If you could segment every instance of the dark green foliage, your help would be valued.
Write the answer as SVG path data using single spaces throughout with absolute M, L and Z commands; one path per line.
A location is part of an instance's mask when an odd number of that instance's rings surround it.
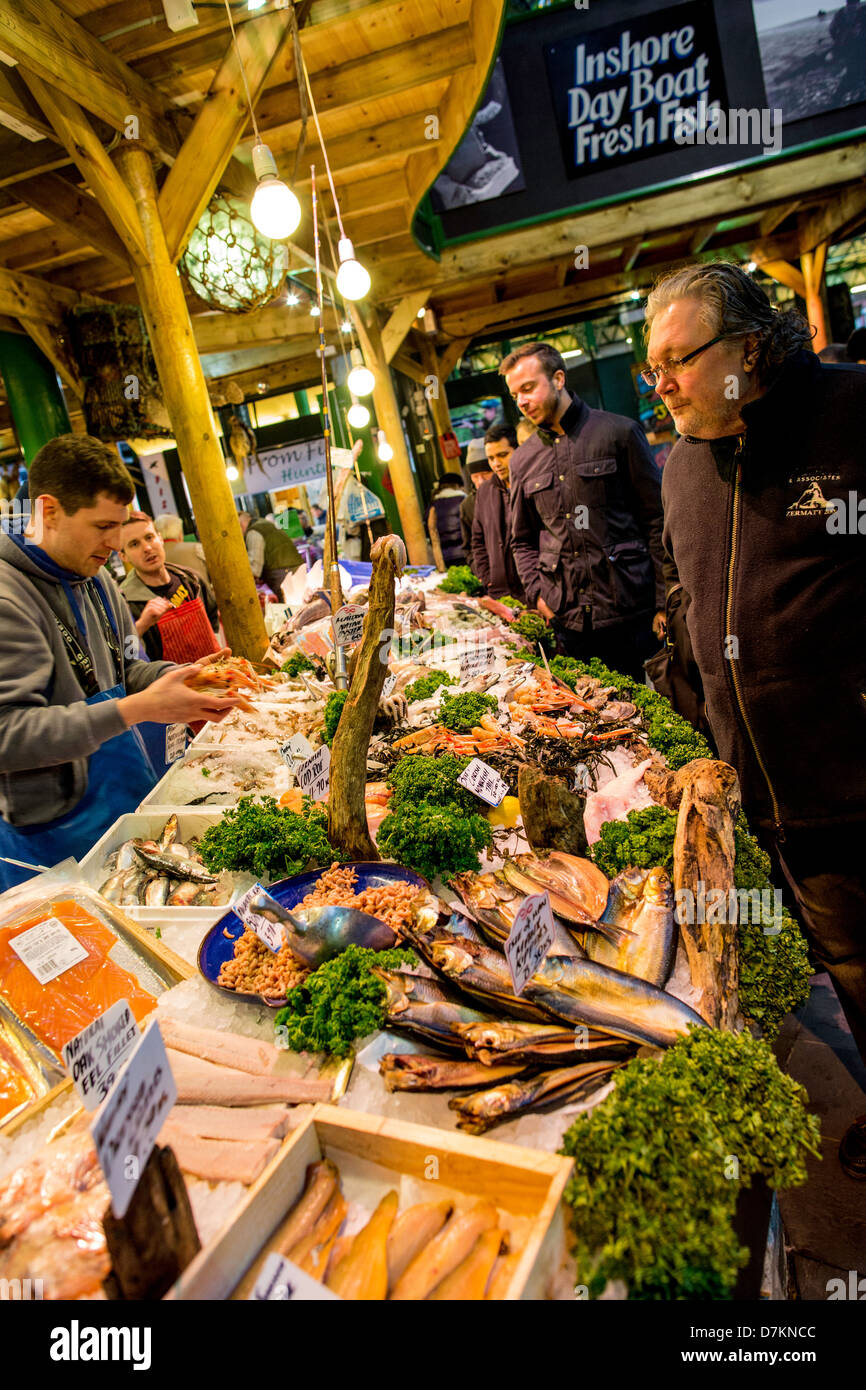
M 484 587 L 467 565 L 449 566 L 445 577 L 437 587 L 447 593 L 463 593 L 473 597 L 483 593 Z
M 457 683 L 447 672 L 439 670 L 433 670 L 428 674 L 421 677 L 407 685 L 404 692 L 407 702 L 430 698 L 441 686 L 451 686 Z
M 377 837 L 377 846 L 384 855 L 430 879 L 439 874 L 444 880 L 461 871 L 478 871 L 480 867 L 479 853 L 492 844 L 492 833 L 487 818 L 477 813 L 468 814 L 454 805 L 434 805 L 427 802 L 416 804 L 409 802 L 398 807 L 384 819 Z
M 470 692 L 451 696 L 444 696 L 442 700 L 440 721 L 446 727 L 456 732 L 467 733 L 477 725 L 484 714 L 497 711 L 498 705 L 494 696 Z
M 630 867 L 646 868 L 663 867 L 671 876 L 673 871 L 673 850 L 677 820 L 676 814 L 657 805 L 629 813 L 626 819 L 603 822 L 600 828 L 600 839 L 590 847 L 590 857 L 610 880 L 624 869 Z
M 275 1015 L 275 1031 L 293 1051 L 325 1052 L 338 1056 L 348 1055 L 354 1038 L 364 1037 L 382 1027 L 385 1015 L 386 985 L 373 972 L 373 966 L 395 971 L 405 964 L 416 964 L 416 958 L 412 951 L 397 949 L 378 952 L 351 944 L 338 956 L 322 965 L 305 980 L 288 993 L 285 1007 Z
M 333 740 L 345 704 L 348 697 L 348 691 L 335 691 L 328 697 L 324 711 L 324 741 L 329 746 L 333 745 Z
M 264 882 L 271 882 L 297 874 L 311 868 L 326 867 L 342 856 L 330 846 L 327 836 L 327 814 L 320 805 L 305 801 L 303 812 L 297 813 L 279 807 L 274 797 L 263 797 L 259 803 L 246 796 L 217 823 L 205 830 L 198 850 L 209 871 L 250 872 Z

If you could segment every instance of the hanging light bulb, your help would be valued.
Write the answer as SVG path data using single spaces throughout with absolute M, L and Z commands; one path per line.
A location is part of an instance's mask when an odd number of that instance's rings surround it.
M 352 404 L 347 413 L 347 421 L 352 428 L 358 430 L 365 428 L 370 423 L 370 414 L 367 407 L 353 399 Z
M 377 456 L 379 460 L 384 463 L 389 462 L 393 457 L 393 449 L 388 442 L 384 432 L 381 428 L 378 432 Z
M 310 308 L 310 316 L 317 317 L 320 315 L 320 310 L 318 304 L 314 302 Z
M 350 334 L 352 331 L 352 325 L 348 319 L 344 319 L 340 326 L 340 331 L 344 334 Z
M 369 273 L 356 259 L 352 242 L 347 238 L 340 238 L 338 246 L 339 266 L 336 283 L 338 291 L 344 299 L 354 301 L 362 299 L 370 289 L 371 281 Z
M 250 216 L 257 230 L 271 239 L 280 240 L 290 237 L 299 225 L 301 218 L 301 208 L 298 199 L 289 187 L 278 177 L 276 162 L 268 146 L 260 142 L 254 145 L 252 152 L 253 167 L 257 180 L 257 187 L 253 195 L 250 208 Z
M 289 306 L 296 306 L 300 302 L 299 297 L 294 290 L 291 290 L 287 293 L 285 303 Z
M 351 352 L 351 358 L 352 368 L 349 373 L 347 380 L 348 387 L 353 396 L 370 396 L 375 386 L 375 377 L 372 371 L 365 366 L 360 349 L 354 347 Z
M 254 11 L 260 9 L 266 2 L 266 0 L 247 0 L 247 7 L 248 11 Z
M 229 464 L 226 469 L 226 477 L 231 482 L 237 481 L 240 475 L 237 467 L 233 464 Z

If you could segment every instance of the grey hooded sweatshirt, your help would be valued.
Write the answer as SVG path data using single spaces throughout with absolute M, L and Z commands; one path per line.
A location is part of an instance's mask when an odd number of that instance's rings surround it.
M 126 730 L 116 699 L 87 705 L 53 614 L 57 613 L 71 632 L 81 639 L 76 618 L 61 583 L 47 575 L 5 534 L 0 532 L 0 815 L 12 826 L 40 825 L 53 821 L 74 808 L 87 790 L 88 757 L 108 740 Z M 172 667 L 170 662 L 149 663 L 136 658 L 140 646 L 129 609 L 104 569 L 99 576 L 111 610 L 123 655 L 126 694 L 140 692 Z M 115 683 L 115 666 L 92 601 L 83 582 L 73 586 L 87 628 L 86 648 L 101 690 L 110 689 Z

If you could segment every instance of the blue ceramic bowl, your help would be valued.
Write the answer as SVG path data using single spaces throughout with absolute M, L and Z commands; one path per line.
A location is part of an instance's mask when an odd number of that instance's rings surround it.
M 218 979 L 222 965 L 233 958 L 235 941 L 243 934 L 243 924 L 234 911 L 228 910 L 212 927 L 201 942 L 198 954 L 198 969 L 207 982 L 230 998 L 277 1008 L 284 1006 L 285 998 L 272 998 L 258 994 L 235 991 L 220 985 Z M 408 883 L 429 890 L 428 881 L 420 875 L 399 865 L 383 862 L 356 862 L 342 867 L 351 867 L 357 875 L 355 889 L 356 893 L 398 882 Z M 281 905 L 291 910 L 299 904 L 326 870 L 317 869 L 308 871 L 265 887 L 267 892 Z

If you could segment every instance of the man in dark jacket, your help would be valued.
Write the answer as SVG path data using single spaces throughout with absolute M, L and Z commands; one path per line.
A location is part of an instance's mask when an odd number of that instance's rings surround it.
M 483 488 L 477 500 L 472 533 L 473 571 L 484 584 L 488 595 L 494 598 L 509 596 L 522 600 L 524 596 L 512 549 L 510 537 L 511 510 L 510 501 L 510 461 L 517 447 L 517 438 L 513 426 L 497 423 L 485 433 L 485 448 L 490 467 L 495 475 L 492 482 Z
M 472 528 L 478 491 L 484 483 L 491 481 L 493 476 L 486 454 L 483 440 L 471 440 L 467 448 L 465 466 L 470 478 L 470 487 L 460 507 L 460 522 L 464 553 L 468 558 L 467 562 L 473 567 L 472 552 Z
M 645 372 L 672 414 L 680 435 L 664 468 L 666 575 L 689 595 L 687 625 L 706 694 L 707 712 L 720 757 L 737 769 L 747 818 L 772 835 L 817 957 L 830 973 L 861 1053 L 866 1059 L 866 882 L 862 847 L 866 824 L 866 618 L 864 614 L 864 529 L 856 505 L 864 490 L 863 422 L 866 417 L 866 370 L 822 365 L 806 347 L 812 332 L 799 314 L 775 312 L 761 287 L 735 265 L 720 263 L 688 267 L 659 282 L 647 301 L 648 363 Z M 866 1177 L 866 1119 L 843 1140 L 842 1162 L 852 1176 Z
M 560 354 L 548 344 L 532 342 L 509 354 L 498 368 L 521 411 L 538 429 L 522 447 L 511 473 L 512 545 L 527 601 L 555 626 L 567 653 L 582 660 L 597 656 L 610 667 L 644 680 L 643 661 L 652 653 L 662 629 L 664 598 L 662 570 L 660 477 L 641 427 L 633 420 L 592 409 L 566 389 L 566 367 Z
M 219 615 L 215 596 L 210 585 L 193 570 L 166 560 L 165 545 L 152 519 L 142 512 L 133 511 L 124 523 L 121 533 L 121 553 L 125 561 L 132 567 L 119 587 L 130 608 L 137 632 L 151 661 L 161 661 L 164 657 L 162 636 L 158 625 L 160 618 L 188 601 L 202 599 L 213 633 L 219 633 Z M 211 643 L 202 650 L 188 652 L 185 659 L 194 660 L 215 650 Z

